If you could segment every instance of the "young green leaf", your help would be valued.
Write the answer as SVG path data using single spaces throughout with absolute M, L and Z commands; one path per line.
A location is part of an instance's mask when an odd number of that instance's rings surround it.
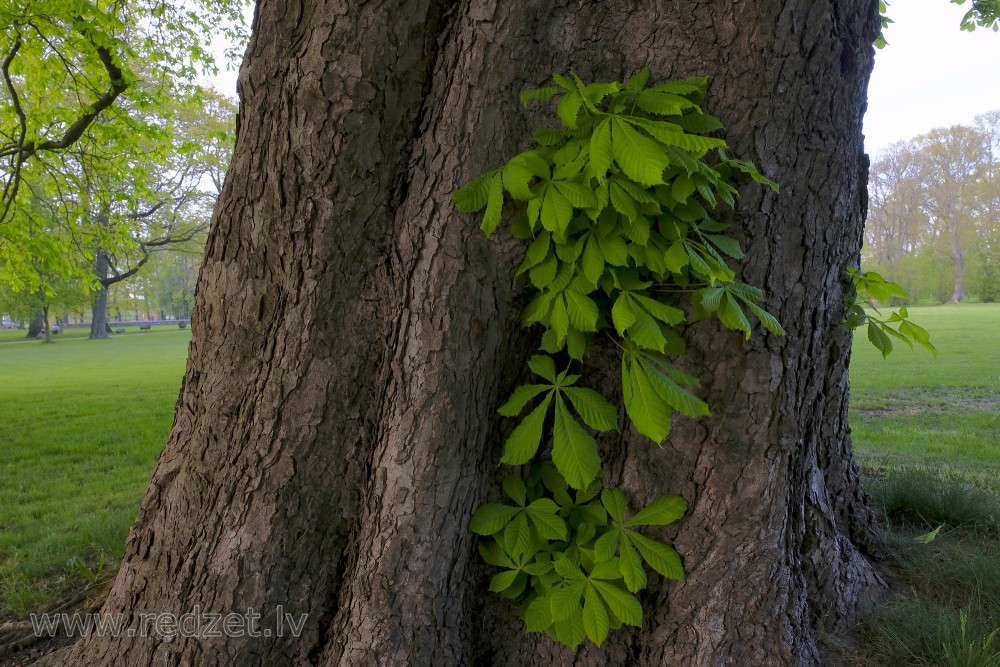
M 892 343 L 888 336 L 876 322 L 869 321 L 867 329 L 869 340 L 882 354 L 885 359 L 892 350 Z
M 679 580 L 684 578 L 684 573 L 679 554 L 672 547 L 648 538 L 631 530 L 629 537 L 645 561 L 654 570 L 667 578 Z
M 555 384 L 557 383 L 557 374 L 554 360 L 550 357 L 542 355 L 535 355 L 529 359 L 527 363 L 531 371 L 535 374 Z
M 607 638 L 610 628 L 610 622 L 607 609 L 604 602 L 600 597 L 593 585 L 587 583 L 583 613 L 583 621 L 586 634 L 599 648 Z
M 638 431 L 658 444 L 666 438 L 670 429 L 670 411 L 665 401 L 655 390 L 652 383 L 639 363 L 627 363 L 623 357 L 623 387 L 627 413 Z
M 620 571 L 622 576 L 629 591 L 634 593 L 645 588 L 648 582 L 647 577 L 638 554 L 635 550 L 629 538 L 631 531 L 625 531 L 621 543 L 621 556 L 619 562 Z
M 529 549 L 531 542 L 531 532 L 528 523 L 527 517 L 523 511 L 519 511 L 514 517 L 504 528 L 502 543 L 506 550 L 512 557 L 516 558 L 525 554 Z
M 668 163 L 667 157 L 655 141 L 639 133 L 624 121 L 614 118 L 612 122 L 612 150 L 615 161 L 629 178 L 645 186 L 651 186 L 663 182 L 663 171 Z
M 640 628 L 642 624 L 642 608 L 637 598 L 625 589 L 609 582 L 598 580 L 591 580 L 590 584 L 596 588 L 613 614 L 624 623 Z
M 513 417 L 519 414 L 527 403 L 544 391 L 552 389 L 550 385 L 533 384 L 531 385 L 521 385 L 516 388 L 508 400 L 498 409 L 498 413 L 507 417 Z
M 628 521 L 625 526 L 637 526 L 650 525 L 663 526 L 668 525 L 680 519 L 684 514 L 687 508 L 686 502 L 682 497 L 675 495 L 663 495 L 656 498 Z
M 528 505 L 525 511 L 528 517 L 542 538 L 552 540 L 567 540 L 567 526 L 565 521 L 558 516 L 560 507 L 550 499 L 541 498 Z
M 504 478 L 502 485 L 507 496 L 520 506 L 524 506 L 526 502 L 526 490 L 524 482 L 518 477 L 512 475 Z
M 611 518 L 618 523 L 623 523 L 626 509 L 626 501 L 623 493 L 620 489 L 614 488 L 606 488 L 601 493 L 601 502 Z
M 600 461 L 596 443 L 589 433 L 572 418 L 561 397 L 557 395 L 554 424 L 552 457 L 555 464 L 570 486 L 577 489 L 584 488 L 597 478 L 600 472 Z
M 529 462 L 537 451 L 541 441 L 542 429 L 547 411 L 553 395 L 549 394 L 537 407 L 528 414 L 525 418 L 514 430 L 505 443 L 505 452 L 500 461 L 509 465 L 520 465 Z
M 591 389 L 575 387 L 569 387 L 561 390 L 570 401 L 576 411 L 587 426 L 601 432 L 618 429 L 617 409 L 599 393 Z
M 473 515 L 470 521 L 470 530 L 474 533 L 486 536 L 496 534 L 502 530 L 520 510 L 508 505 L 489 503 L 479 507 Z

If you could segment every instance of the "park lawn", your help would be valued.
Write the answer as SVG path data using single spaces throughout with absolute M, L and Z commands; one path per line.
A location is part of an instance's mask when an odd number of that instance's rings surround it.
M 170 427 L 183 372 L 191 332 L 174 330 L 162 333 L 123 336 L 95 341 L 69 337 L 51 343 L 0 344 L 0 616 L 25 613 L 45 605 L 75 583 L 66 562 L 76 557 L 95 564 L 102 554 L 113 563 L 123 554 L 124 541 Z
M 864 667 L 917 664 L 1000 666 L 1000 635 L 984 645 L 1000 622 L 1000 477 L 1000 334 L 1000 304 L 910 308 L 911 319 L 929 329 L 939 356 L 900 345 L 885 361 L 860 333 L 853 348 L 851 414 L 855 450 L 864 467 L 871 495 L 885 512 L 890 557 L 885 566 L 899 598 L 864 621 L 856 630 L 856 644 L 839 647 L 846 663 Z M 125 538 L 168 432 L 185 361 L 189 331 L 126 335 L 99 342 L 66 336 L 49 345 L 36 342 L 0 344 L 0 618 L 38 610 L 88 582 L 68 569 L 67 561 L 81 557 L 94 569 L 102 553 L 112 565 L 122 556 Z M 942 527 L 930 545 L 914 541 L 913 536 Z
M 973 304 L 969 305 L 909 308 L 910 319 L 927 329 L 939 353 L 936 358 L 918 346 L 911 350 L 900 341 L 885 361 L 861 331 L 855 338 L 851 366 L 851 423 L 856 453 L 871 476 L 897 472 L 920 472 L 946 480 L 955 479 L 1000 494 L 1000 304 Z
M 932 665 L 943 667 L 1000 667 L 1000 398 L 1000 303 L 910 308 L 909 317 L 929 331 L 939 356 L 899 344 L 885 361 L 861 331 L 855 338 L 852 357 L 850 416 L 855 452 L 865 470 L 867 489 L 884 514 L 888 556 L 883 568 L 895 591 L 894 598 L 861 621 L 855 632 L 855 645 L 841 653 L 849 663 L 861 667 Z M 927 544 L 913 538 L 930 534 L 935 537 Z
M 27 329 L 0 329 L 0 344 L 7 343 L 38 343 L 42 340 L 26 338 Z M 52 334 L 53 341 L 88 339 L 90 331 L 89 327 L 70 326 L 65 328 L 58 334 Z M 140 331 L 137 325 L 121 326 L 112 323 L 112 328 L 124 328 L 127 335 L 178 331 L 179 327 L 174 324 L 153 325 L 149 331 Z

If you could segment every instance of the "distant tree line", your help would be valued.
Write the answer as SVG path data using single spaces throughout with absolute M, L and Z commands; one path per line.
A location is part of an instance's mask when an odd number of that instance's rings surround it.
M 876 156 L 871 167 L 869 185 L 869 206 L 862 260 L 866 269 L 879 271 L 905 288 L 914 301 L 930 303 L 958 302 L 969 299 L 991 302 L 1000 301 L 1000 109 L 977 117 L 972 125 L 937 129 L 908 141 L 894 143 Z

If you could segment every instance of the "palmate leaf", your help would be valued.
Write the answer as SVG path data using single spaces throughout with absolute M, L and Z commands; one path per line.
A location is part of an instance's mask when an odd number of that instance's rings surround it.
M 557 395 L 553 433 L 552 459 L 558 469 L 570 486 L 576 489 L 586 488 L 600 474 L 600 459 L 595 441 L 583 427 L 573 419 L 561 397 Z
M 594 129 L 590 142 L 590 151 L 589 156 L 592 173 L 599 178 L 605 177 L 613 159 L 613 155 L 611 131 L 611 119 L 609 118 L 599 123 Z
M 499 173 L 494 173 L 488 184 L 488 199 L 485 213 L 481 226 L 482 231 L 488 236 L 492 235 L 501 220 L 502 211 L 504 199 L 502 178 Z
M 520 570 L 508 570 L 499 573 L 492 578 L 489 587 L 489 591 L 498 593 L 509 589 L 515 582 L 515 580 L 520 573 Z
M 526 507 L 525 512 L 540 536 L 545 539 L 566 541 L 567 537 L 567 526 L 565 521 L 558 515 L 560 508 L 552 499 L 543 498 L 536 500 Z
M 666 438 L 670 429 L 670 410 L 666 402 L 656 391 L 651 381 L 640 364 L 630 361 L 630 357 L 627 353 L 623 358 L 623 388 L 626 410 L 638 432 L 659 444 Z
M 501 462 L 511 465 L 520 465 L 526 463 L 532 459 L 540 446 L 543 425 L 548 408 L 552 401 L 552 394 L 549 394 L 535 409 L 531 411 L 509 436 L 505 444 L 505 450 Z
M 525 623 L 526 629 L 530 632 L 542 632 L 549 628 L 553 622 L 550 609 L 551 602 L 547 596 L 538 596 L 528 602 L 522 609 L 521 618 Z
M 498 409 L 498 413 L 504 416 L 513 417 L 519 414 L 527 403 L 544 391 L 551 390 L 551 385 L 532 384 L 530 385 L 521 385 L 516 388 L 508 400 Z
M 603 432 L 618 429 L 617 409 L 598 392 L 587 388 L 569 387 L 561 390 L 566 396 L 586 425 L 598 431 Z
M 542 262 L 550 256 L 551 242 L 551 234 L 546 231 L 542 231 L 529 246 L 525 254 L 525 258 L 517 271 L 515 275 L 519 275 Z
M 680 519 L 686 511 L 687 503 L 682 497 L 675 495 L 663 495 L 658 497 L 637 513 L 624 525 L 629 526 L 639 526 L 648 525 L 663 526 L 668 525 Z
M 634 531 L 629 531 L 628 536 L 647 564 L 654 570 L 663 576 L 672 579 L 679 580 L 684 578 L 683 566 L 679 554 L 670 546 L 646 537 Z
M 515 558 L 526 553 L 530 547 L 531 543 L 531 533 L 526 514 L 518 509 L 518 513 L 514 517 L 505 527 L 502 534 L 503 538 L 502 543 L 508 554 Z
M 645 588 L 648 582 L 647 576 L 644 570 L 639 556 L 628 537 L 626 536 L 621 542 L 621 556 L 619 560 L 619 565 L 621 574 L 629 591 L 634 593 Z
M 581 262 L 584 275 L 591 284 L 597 285 L 604 273 L 605 265 L 605 260 L 598 241 L 592 233 L 587 239 L 582 256 Z
M 550 181 L 545 187 L 543 192 L 540 213 L 540 217 L 543 227 L 548 231 L 557 233 L 557 236 L 564 234 L 572 218 L 573 212 L 573 205 Z
M 550 636 L 572 649 L 576 649 L 586 638 L 586 634 L 583 622 L 583 607 L 577 606 L 570 616 L 562 620 L 554 621 L 549 631 Z
M 641 366 L 649 378 L 652 385 L 657 394 L 670 406 L 685 416 L 695 418 L 709 415 L 710 411 L 706 403 L 688 392 L 671 378 L 652 364 L 642 361 Z
M 490 184 L 496 172 L 488 172 L 470 181 L 452 195 L 452 200 L 458 209 L 466 213 L 475 213 L 481 210 L 487 205 L 489 198 L 489 190 Z
M 554 360 L 550 357 L 542 355 L 535 355 L 528 360 L 528 365 L 531 371 L 537 375 L 549 381 L 554 384 L 557 382 L 557 374 Z
M 501 531 L 520 511 L 519 509 L 508 505 L 489 503 L 479 507 L 473 515 L 470 521 L 470 530 L 477 534 L 486 536 L 493 535 Z
M 559 92 L 559 88 L 553 87 L 542 87 L 540 88 L 525 90 L 520 93 L 520 101 L 522 105 L 526 107 L 530 102 L 535 101 L 543 102 L 549 100 Z
M 733 297 L 729 293 L 724 293 L 721 299 L 719 307 L 716 314 L 721 323 L 725 326 L 730 329 L 743 331 L 746 339 L 750 338 L 751 332 L 750 323 L 742 309 Z
M 597 646 L 601 646 L 606 639 L 610 630 L 610 621 L 607 608 L 604 601 L 597 592 L 596 588 L 588 582 L 586 589 L 583 611 L 583 623 L 586 634 Z
M 608 488 L 601 491 L 601 502 L 610 517 L 615 521 L 619 523 L 623 523 L 627 505 L 622 489 L 612 488 Z
M 885 359 L 893 348 L 892 343 L 889 337 L 883 330 L 879 324 L 873 321 L 869 321 L 867 329 L 868 339 L 881 353 Z
M 578 330 L 584 332 L 596 332 L 599 315 L 599 310 L 596 302 L 588 296 L 570 288 L 563 292 L 565 299 L 569 323 Z
M 610 582 L 592 579 L 589 583 L 598 591 L 612 613 L 623 623 L 637 627 L 642 627 L 642 608 L 638 599 L 628 591 Z
M 615 161 L 630 179 L 645 186 L 652 186 L 663 182 L 663 171 L 668 163 L 667 157 L 656 142 L 638 132 L 625 122 L 615 117 L 612 121 L 612 150 Z

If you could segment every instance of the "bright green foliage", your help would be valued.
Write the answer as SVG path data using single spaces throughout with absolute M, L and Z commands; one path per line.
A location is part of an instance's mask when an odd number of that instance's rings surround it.
M 700 109 L 708 81 L 701 77 L 650 86 L 648 69 L 624 83 L 587 83 L 555 74 L 555 85 L 522 93 L 522 103 L 554 100 L 561 128 L 539 128 L 533 135 L 538 147 L 522 152 L 497 169 L 477 177 L 454 194 L 453 201 L 465 213 L 483 212 L 481 230 L 491 236 L 504 220 L 507 202 L 511 233 L 529 243 L 517 275 L 525 275 L 531 297 L 523 315 L 525 326 L 542 325 L 541 350 L 527 365 L 543 382 L 518 386 L 498 412 L 507 417 L 524 416 L 507 439 L 502 462 L 513 466 L 534 462 L 550 443 L 552 460 L 532 469 L 526 491 L 509 477 L 505 489 L 516 505 L 483 505 L 473 517 L 472 531 L 494 537 L 481 547 L 483 558 L 505 570 L 492 579 L 491 590 L 522 601 L 521 615 L 529 631 L 543 631 L 564 644 L 577 647 L 587 636 L 600 646 L 611 628 L 641 624 L 641 607 L 634 594 L 647 585 L 643 562 L 665 577 L 682 578 L 681 559 L 672 548 L 632 530 L 639 525 L 664 525 L 680 518 L 686 505 L 678 496 L 664 496 L 626 521 L 624 494 L 616 489 L 600 490 L 601 464 L 597 443 L 591 432 L 618 430 L 618 409 L 593 389 L 576 386 L 581 377 L 570 370 L 583 361 L 596 334 L 607 336 L 621 348 L 623 404 L 635 430 L 659 444 L 668 436 L 674 410 L 693 419 L 709 415 L 709 407 L 688 390 L 700 383 L 667 360 L 685 353 L 679 326 L 714 315 L 724 326 L 751 336 L 751 315 L 775 335 L 785 334 L 777 319 L 762 308 L 763 292 L 737 280 L 728 262 L 743 258 L 743 249 L 714 211 L 735 204 L 737 179 L 746 177 L 777 190 L 750 162 L 728 157 L 724 140 L 713 135 L 724 125 Z
M 629 519 L 624 493 L 618 489 L 602 489 L 598 479 L 579 489 L 574 489 L 550 461 L 531 467 L 526 481 L 512 475 L 504 480 L 503 489 L 511 501 L 505 504 L 484 504 L 471 518 L 470 530 L 484 537 L 478 548 L 484 560 L 502 570 L 491 579 L 490 590 L 520 603 L 520 615 L 529 632 L 542 632 L 573 649 L 588 638 L 600 647 L 610 631 L 623 625 L 642 626 L 642 607 L 635 594 L 648 585 L 642 562 L 666 578 L 683 579 L 683 570 L 679 554 L 669 545 L 637 532 L 636 527 L 669 525 L 683 516 L 687 503 L 678 496 L 662 495 Z
M 102 0 L 4 0 L 0 10 L 0 281 L 17 289 L 36 291 L 46 286 L 35 277 L 34 258 L 41 258 L 41 270 L 82 277 L 76 266 L 65 260 L 65 248 L 124 248 L 133 244 L 134 225 L 88 224 L 106 206 L 133 216 L 149 207 L 150 200 L 169 186 L 160 180 L 165 164 L 197 149 L 197 145 L 178 146 L 185 106 L 206 104 L 193 82 L 198 75 L 216 70 L 209 42 L 221 32 L 237 43 L 245 43 L 242 14 L 246 0 L 136 0 L 122 3 Z M 110 182 L 116 185 L 116 192 L 101 192 Z M 161 173 L 151 173 L 155 164 Z
M 538 130 L 534 137 L 541 146 L 521 153 L 499 168 L 475 179 L 453 195 L 457 207 L 469 213 L 484 210 L 482 230 L 490 235 L 498 228 L 506 200 L 523 202 L 511 227 L 512 234 L 531 242 L 517 274 L 527 274 L 534 296 L 524 312 L 525 325 L 542 324 L 541 350 L 581 362 L 595 333 L 604 332 L 619 340 L 623 351 L 622 379 L 627 413 L 638 430 L 658 443 L 668 435 L 672 409 L 693 417 L 708 415 L 708 407 L 685 389 L 698 383 L 664 360 L 664 354 L 682 355 L 685 346 L 676 328 L 689 320 L 679 300 L 682 293 L 692 293 L 696 318 L 714 315 L 727 327 L 751 335 L 750 313 L 775 334 L 785 333 L 776 319 L 762 308 L 763 292 L 736 280 L 728 262 L 744 256 L 739 243 L 712 214 L 721 203 L 731 207 L 738 192 L 732 183 L 742 174 L 776 189 L 751 163 L 728 157 L 723 139 L 707 135 L 723 128 L 721 122 L 700 110 L 707 82 L 704 77 L 650 86 L 646 69 L 625 83 L 587 83 L 555 74 L 556 86 L 526 92 L 521 99 L 526 102 L 559 98 L 557 112 L 563 128 Z M 556 465 L 574 488 L 586 487 L 599 473 L 594 440 L 572 416 L 561 395 L 560 381 L 549 378 L 553 385 L 508 440 L 504 463 L 526 463 L 538 450 L 548 408 L 554 409 L 553 454 Z M 542 384 L 519 387 L 502 413 L 514 417 L 532 397 L 543 394 Z M 584 425 L 604 431 L 616 424 L 595 425 L 581 412 Z
M 898 284 L 884 279 L 880 274 L 873 272 L 865 272 L 849 267 L 847 271 L 852 280 L 855 290 L 854 298 L 847 303 L 845 321 L 846 325 L 853 330 L 866 325 L 869 340 L 886 358 L 893 348 L 892 339 L 900 340 L 911 347 L 915 341 L 936 356 L 938 352 L 930 342 L 928 332 L 908 319 L 907 308 L 903 306 L 891 313 L 888 318 L 882 319 L 869 313 L 862 304 L 866 300 L 874 312 L 881 315 L 880 311 L 874 305 L 875 301 L 886 302 L 893 298 L 905 299 L 908 295 Z

